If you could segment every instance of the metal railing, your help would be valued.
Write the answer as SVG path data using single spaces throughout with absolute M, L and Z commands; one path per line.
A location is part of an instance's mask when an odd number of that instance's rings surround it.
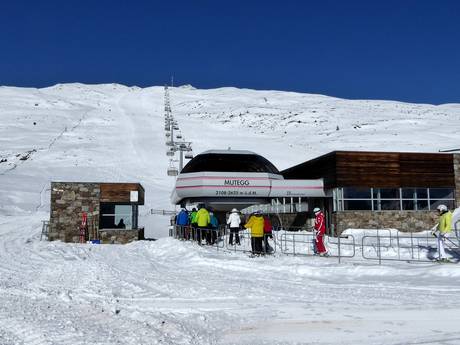
M 298 231 L 294 231 L 278 230 L 278 241 L 282 253 L 287 255 L 302 256 L 314 256 L 318 255 L 316 251 L 316 235 L 312 227 L 307 230 L 304 228 L 299 228 Z M 343 258 L 353 258 L 356 253 L 356 245 L 354 237 L 351 235 L 342 235 L 344 236 L 332 237 L 324 237 L 324 243 L 328 251 L 327 256 L 337 258 L 340 263 Z
M 438 249 L 437 246 L 437 239 L 429 231 L 422 233 L 410 233 L 406 235 L 402 235 L 398 232 L 397 234 L 392 236 L 368 235 L 363 236 L 361 242 L 362 258 L 369 260 L 378 260 L 380 265 L 382 261 L 429 262 L 431 262 L 436 259 Z M 457 255 L 460 255 L 460 243 L 455 233 L 450 236 L 445 238 L 446 248 L 453 253 L 458 251 Z
M 261 248 L 253 250 L 253 246 L 251 233 L 248 229 L 238 231 L 238 232 L 233 234 L 233 244 L 230 244 L 230 232 L 227 228 L 227 232 L 225 237 L 226 249 L 233 252 L 240 252 L 251 253 L 256 252 L 259 254 L 272 254 L 276 253 L 277 243 L 277 238 L 271 234 L 265 234 L 259 241 L 261 241 Z M 239 244 L 237 243 L 236 238 L 237 234 L 239 239 Z M 253 244 L 256 245 L 256 243 Z
M 216 248 L 217 250 L 224 249 L 235 252 L 244 252 L 249 253 L 254 251 L 252 248 L 252 239 L 250 231 L 246 229 L 233 234 L 233 244 L 229 244 L 230 236 L 230 230 L 225 226 L 220 226 L 216 229 L 204 228 L 198 228 L 190 226 L 184 226 L 174 225 L 169 228 L 169 236 L 181 240 L 198 242 L 199 246 L 205 244 Z M 277 240 L 275 236 L 271 236 L 267 234 L 261 239 L 262 243 L 262 249 L 256 250 L 258 254 L 273 254 L 276 252 Z M 236 237 L 238 233 L 239 245 L 237 244 Z
M 363 235 L 359 244 L 357 243 L 354 236 L 348 233 L 337 237 L 324 237 L 325 246 L 328 250 L 328 257 L 337 258 L 339 263 L 344 259 L 355 258 L 358 251 L 364 260 L 378 260 L 380 265 L 383 261 L 430 262 L 435 261 L 437 254 L 437 240 L 430 231 L 403 234 L 389 230 L 383 229 L 376 231 L 376 235 Z M 221 226 L 217 229 L 201 229 L 188 226 L 176 226 L 170 227 L 170 236 L 183 240 L 197 241 L 202 245 L 204 240 L 208 246 L 212 246 L 219 250 L 224 250 L 232 252 L 254 253 L 251 233 L 248 229 L 238 231 L 239 244 L 236 244 L 236 238 L 232 239 L 234 244 L 230 244 L 230 231 L 226 226 Z M 287 230 L 276 226 L 271 236 L 267 234 L 262 238 L 262 250 L 256 254 L 273 254 L 278 252 L 283 255 L 304 256 L 312 256 L 317 255 L 315 251 L 315 234 L 312 228 L 299 227 L 295 228 L 291 227 Z M 454 254 L 460 263 L 460 242 L 457 231 L 453 231 L 445 240 L 447 250 Z

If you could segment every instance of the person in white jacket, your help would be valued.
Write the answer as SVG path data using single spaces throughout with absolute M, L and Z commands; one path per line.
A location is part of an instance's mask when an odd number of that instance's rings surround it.
M 238 210 L 234 208 L 231 212 L 227 221 L 228 226 L 229 224 L 230 231 L 229 244 L 233 246 L 233 235 L 235 235 L 235 238 L 236 244 L 240 245 L 239 231 L 240 229 L 241 220 L 240 215 Z

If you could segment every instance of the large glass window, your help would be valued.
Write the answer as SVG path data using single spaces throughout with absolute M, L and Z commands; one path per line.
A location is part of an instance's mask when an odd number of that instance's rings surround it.
M 101 214 L 99 227 L 102 229 L 132 229 L 136 228 L 137 224 L 133 224 L 137 218 L 136 210 L 135 205 L 128 205 L 108 203 L 100 203 L 100 210 Z
M 335 209 L 339 211 L 350 210 L 372 210 L 376 211 L 395 210 L 415 210 L 424 211 L 435 210 L 439 204 L 444 204 L 451 209 L 453 208 L 455 203 L 454 196 L 454 190 L 451 188 L 361 188 L 346 187 L 337 189 L 333 192 Z

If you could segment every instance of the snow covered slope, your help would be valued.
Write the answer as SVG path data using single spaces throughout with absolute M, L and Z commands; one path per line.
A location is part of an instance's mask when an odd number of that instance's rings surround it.
M 164 93 L 162 87 L 140 88 L 112 84 L 102 85 L 60 84 L 49 88 L 35 89 L 0 87 L 0 162 L 0 210 L 0 214 L 7 215 L 28 213 L 49 208 L 49 181 L 139 181 L 146 188 L 146 204 L 141 221 L 150 233 L 160 235 L 155 229 L 157 224 L 163 228 L 167 221 L 164 217 L 146 216 L 151 208 L 170 209 L 169 195 L 174 179 L 166 176 L 168 160 L 165 154 L 163 119 Z M 170 88 L 172 109 L 185 140 L 192 141 L 195 152 L 218 148 L 249 149 L 265 156 L 281 169 L 336 149 L 375 150 L 434 151 L 459 145 L 460 119 L 460 104 L 438 106 L 384 101 L 362 101 L 337 99 L 325 96 L 275 91 L 259 91 L 230 88 L 200 90 L 189 87 Z
M 388 263 L 382 266 L 361 260 L 346 260 L 340 265 L 335 258 L 290 257 L 278 254 L 271 257 L 249 258 L 243 253 L 233 253 L 166 238 L 153 242 L 142 241 L 126 245 L 87 245 L 40 241 L 40 220 L 49 218 L 49 181 L 132 181 L 142 183 L 146 190 L 146 201 L 141 220 L 152 236 L 161 237 L 166 234 L 167 217 L 148 215 L 150 208 L 171 208 L 169 196 L 174 180 L 166 175 L 168 160 L 165 154 L 163 118 L 163 87 L 141 88 L 116 85 L 95 85 L 67 84 L 43 89 L 0 88 L 0 245 L 0 345 L 159 344 L 251 344 L 458 344 L 460 340 L 459 265 Z M 250 149 L 263 155 L 282 169 L 336 149 L 427 151 L 459 146 L 460 105 L 420 105 L 381 101 L 349 101 L 317 95 L 232 89 L 201 90 L 185 87 L 171 89 L 172 109 L 186 140 L 192 141 L 195 153 L 216 148 Z

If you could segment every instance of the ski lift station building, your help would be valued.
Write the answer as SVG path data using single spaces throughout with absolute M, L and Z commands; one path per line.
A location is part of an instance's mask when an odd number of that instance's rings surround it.
M 51 205 L 48 240 L 60 240 L 66 242 L 80 242 L 80 228 L 83 214 L 87 214 L 87 229 L 84 240 L 98 240 L 104 243 L 124 243 L 143 238 L 143 229 L 138 227 L 138 207 L 144 204 L 144 189 L 140 183 L 98 183 L 76 182 L 51 182 Z
M 284 170 L 280 171 L 266 159 L 250 151 L 215 150 L 205 152 L 197 156 L 187 164 L 177 177 L 176 185 L 171 197 L 173 204 L 182 205 L 204 203 L 217 211 L 228 211 L 234 206 L 249 212 L 256 209 L 261 209 L 265 212 L 275 214 L 282 218 L 285 226 L 301 226 L 314 216 L 311 211 L 317 205 L 326 211 L 329 232 L 337 234 L 348 228 L 362 228 L 369 229 L 394 228 L 410 232 L 430 229 L 437 221 L 436 207 L 440 204 L 445 204 L 451 209 L 460 205 L 460 154 L 434 153 L 386 152 L 335 151 Z

